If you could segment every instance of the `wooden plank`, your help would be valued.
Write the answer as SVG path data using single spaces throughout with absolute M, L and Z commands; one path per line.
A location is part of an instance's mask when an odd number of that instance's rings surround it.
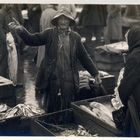
M 71 105 L 73 109 L 75 114 L 80 114 L 77 116 L 81 117 L 79 116 L 83 117 L 84 115 L 86 116 L 84 122 L 85 120 L 85 126 L 86 124 L 86 123 L 91 124 L 93 124 L 90 126 L 94 126 L 96 123 L 96 128 L 97 126 L 96 130 L 99 126 L 99 130 L 102 129 L 103 131 L 104 132 L 100 134 L 104 136 L 108 135 L 111 136 L 116 135 L 116 136 L 121 134 L 121 133 L 115 126 L 115 125 L 113 126 L 108 123 L 104 122 L 98 118 L 90 115 L 89 113 L 83 111 L 80 107 L 80 105 L 85 105 L 89 104 L 89 102 L 95 101 L 101 103 L 105 105 L 108 105 L 107 108 L 108 106 L 108 109 L 113 111 L 113 106 L 112 108 L 110 103 L 110 105 L 108 104 L 110 101 L 112 97 L 111 95 L 106 95 L 108 96 L 104 96 L 90 99 L 78 101 L 77 102 L 73 102 Z M 90 122 L 90 123 L 87 122 L 91 121 Z

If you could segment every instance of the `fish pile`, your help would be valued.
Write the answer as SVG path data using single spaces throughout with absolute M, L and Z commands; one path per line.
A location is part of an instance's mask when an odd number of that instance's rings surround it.
M 96 52 L 97 50 L 99 54 L 100 52 L 100 54 L 106 52 L 104 53 L 113 54 L 119 54 L 123 51 L 128 51 L 128 46 L 126 42 L 124 41 L 120 41 L 120 42 L 108 44 L 96 47 Z
M 97 136 L 99 135 L 96 133 L 93 135 L 94 134 L 90 134 L 90 132 L 85 129 L 82 125 L 78 125 L 77 133 L 76 136 Z
M 91 78 L 92 78 L 92 77 L 89 72 L 84 70 L 85 71 L 80 70 L 82 71 L 79 71 L 79 77 L 82 78 L 89 78 L 87 79 Z M 110 74 L 104 71 L 101 71 L 100 69 L 99 73 L 101 77 L 108 76 Z
M 113 126 L 115 126 L 112 114 L 112 111 L 111 111 L 104 105 L 100 103 L 96 102 L 90 102 L 89 105 L 80 105 L 80 108 L 84 111 L 97 118 L 103 121 L 104 122 L 108 123 Z
M 78 125 L 78 128 L 70 127 L 72 128 L 69 127 L 63 131 L 58 134 L 61 136 L 89 136 L 87 137 L 92 136 L 98 136 L 98 134 L 95 134 L 93 135 L 85 129 L 82 125 Z
M 89 72 L 84 70 L 85 71 L 80 70 L 82 71 L 79 71 L 79 82 L 80 80 L 79 86 L 80 88 L 89 87 L 89 79 L 93 78 L 90 74 Z M 108 73 L 103 71 L 99 71 L 99 73 L 101 77 L 108 76 L 109 74 Z
M 16 106 L 12 108 L 6 107 L 4 104 L 2 109 L 2 105 L 0 105 L 0 110 L 1 108 L 0 113 L 0 119 L 4 119 L 13 117 L 18 116 L 33 117 L 31 116 L 39 115 L 44 113 L 44 110 L 40 109 L 41 108 L 36 108 L 36 107 L 30 104 L 20 104 L 16 105 Z M 2 110 L 6 110 L 4 111 L 2 113 Z
M 92 78 L 90 74 L 89 75 L 88 71 L 79 71 L 79 82 L 80 80 L 79 86 L 81 89 L 85 87 L 89 87 L 89 79 Z
M 5 112 L 9 107 L 5 104 L 0 104 L 0 113 Z
M 6 112 L 10 107 L 5 104 L 0 104 L 0 119 L 4 119 L 5 117 L 5 113 L 3 112 Z
M 84 77 L 91 78 L 91 76 L 89 72 L 87 71 L 81 71 L 83 70 L 79 71 L 79 77 Z
M 98 135 L 97 133 L 93 134 L 92 134 L 88 131 L 81 125 L 74 124 L 74 123 L 58 125 L 53 124 L 49 124 L 43 121 L 39 121 L 40 123 L 45 125 L 46 127 L 47 125 L 47 130 L 48 128 L 50 132 L 51 131 L 54 135 L 59 136 L 98 136 Z

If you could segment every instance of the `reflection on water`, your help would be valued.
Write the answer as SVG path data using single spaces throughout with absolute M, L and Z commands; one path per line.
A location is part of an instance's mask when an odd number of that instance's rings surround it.
M 17 93 L 16 91 L 17 100 L 17 104 L 22 103 L 27 104 L 31 104 L 37 107 L 39 107 L 39 99 L 36 99 L 35 94 L 35 79 L 37 71 L 37 69 L 34 62 L 32 61 L 34 57 L 36 52 L 36 48 L 30 48 L 24 55 L 22 61 L 24 62 L 20 64 L 23 65 L 23 72 L 22 74 L 24 75 L 20 75 L 22 78 L 23 88 L 18 88 L 16 89 Z
M 26 60 L 24 62 L 24 69 L 29 71 L 26 71 L 28 72 L 24 73 L 25 77 L 24 75 L 25 79 L 24 78 L 25 82 L 25 99 L 24 103 L 26 104 L 30 104 L 30 103 L 34 105 L 38 105 L 37 104 L 35 97 L 35 75 L 32 68 L 32 71 L 31 68 L 31 62 L 30 62 Z

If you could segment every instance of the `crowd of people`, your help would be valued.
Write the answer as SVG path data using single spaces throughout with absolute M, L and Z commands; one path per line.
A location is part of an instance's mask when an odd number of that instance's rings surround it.
M 76 9 L 76 5 L 71 4 L 71 5 L 64 4 L 56 5 L 49 4 L 43 5 L 35 4 L 29 5 L 5 4 L 1 6 L 0 15 L 0 66 L 0 75 L 8 78 L 8 68 L 7 59 L 8 55 L 6 45 L 6 33 L 11 32 L 14 38 L 17 49 L 19 63 L 20 61 L 20 55 L 22 55 L 25 44 L 31 46 L 38 46 L 38 51 L 36 57 L 36 61 L 38 69 L 38 72 L 36 80 L 36 92 L 46 95 L 46 103 L 45 108 L 46 112 L 53 112 L 61 109 L 65 109 L 70 107 L 70 103 L 76 100 L 78 95 L 77 93 L 79 88 L 78 61 L 83 65 L 83 66 L 95 79 L 95 83 L 99 86 L 102 82 L 99 73 L 98 69 L 88 53 L 85 46 L 91 45 L 92 41 L 96 42 L 95 46 L 99 45 L 104 42 L 105 43 L 112 43 L 117 42 L 123 40 L 122 25 L 121 18 L 122 10 L 120 5 L 83 5 L 82 11 L 77 14 Z M 126 35 L 126 40 L 128 44 L 129 49 L 123 77 L 118 90 L 119 92 L 120 98 L 124 106 L 126 107 L 130 96 L 133 95 L 139 112 L 140 109 L 139 104 L 139 74 L 140 66 L 139 58 L 140 54 L 139 47 L 140 43 L 139 39 L 140 33 L 140 27 L 133 27 L 129 29 Z M 27 9 L 28 13 L 28 19 L 24 20 L 21 11 L 23 9 Z M 85 40 L 83 43 L 81 37 L 85 36 Z M 82 27 L 83 30 L 79 30 L 76 26 Z M 58 95 L 62 99 L 58 101 Z M 18 73 L 21 71 L 19 69 Z

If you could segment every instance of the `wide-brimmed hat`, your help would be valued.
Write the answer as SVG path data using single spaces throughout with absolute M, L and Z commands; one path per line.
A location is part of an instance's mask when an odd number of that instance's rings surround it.
M 73 26 L 75 23 L 74 17 L 73 17 L 71 12 L 65 8 L 61 9 L 60 9 L 53 18 L 51 22 L 51 23 L 56 26 L 59 24 L 57 22 L 59 17 L 62 16 L 64 16 L 68 18 L 69 20 L 70 18 L 70 26 Z

